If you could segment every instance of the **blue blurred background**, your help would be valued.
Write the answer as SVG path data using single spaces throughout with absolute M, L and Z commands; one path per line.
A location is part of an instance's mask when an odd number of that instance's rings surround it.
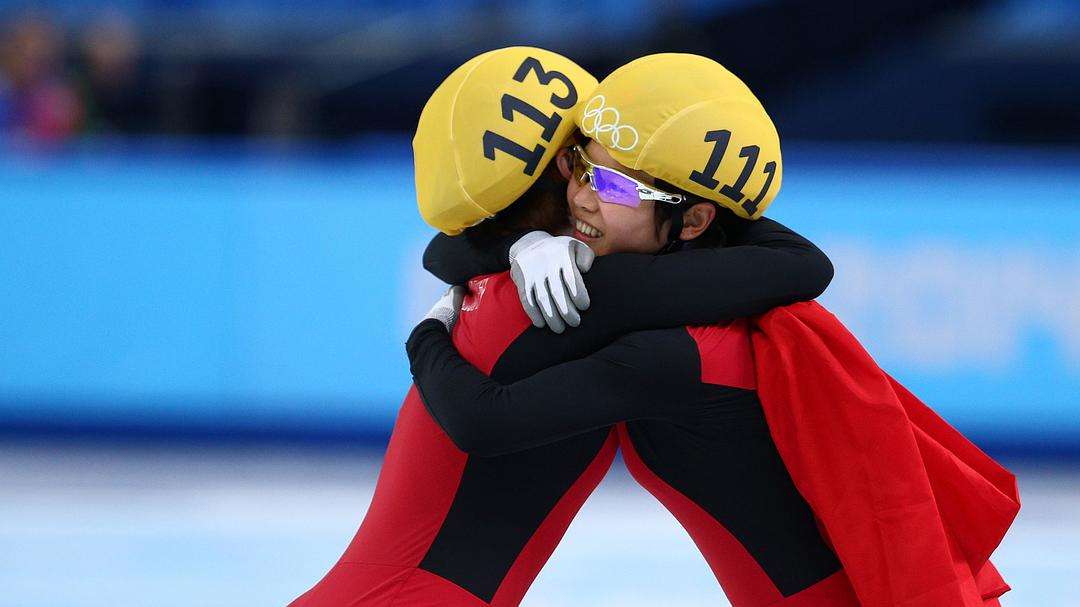
M 654 51 L 688 51 L 715 57 L 749 82 L 774 117 L 784 144 L 786 183 L 769 214 L 815 240 L 834 260 L 837 278 L 821 300 L 844 320 L 880 363 L 969 436 L 1032 479 L 1011 560 L 1017 605 L 1080 605 L 1080 528 L 1071 514 L 1080 494 L 1080 140 L 1080 4 L 1066 0 L 819 2 L 767 1 L 440 2 L 58 0 L 0 3 L 0 471 L 10 481 L 1 498 L 0 546 L 21 556 L 1 557 L 0 580 L 14 592 L 11 605 L 111 605 L 100 588 L 183 587 L 167 600 L 129 589 L 125 604 L 283 604 L 315 581 L 339 553 L 362 516 L 397 408 L 409 382 L 403 339 L 442 289 L 418 264 L 431 231 L 416 214 L 409 140 L 422 104 L 441 79 L 472 55 L 499 46 L 528 43 L 563 52 L 601 77 L 629 59 Z M 589 505 L 526 603 L 649 604 L 648 590 L 625 591 L 627 576 L 573 579 L 572 571 L 621 563 L 623 572 L 653 561 L 647 545 L 597 552 L 620 534 L 595 532 L 613 519 Z M 628 521 L 658 521 L 652 547 L 679 531 L 618 473 L 596 501 Z M 723 602 L 689 543 L 683 540 L 659 562 L 688 592 L 678 605 Z M 54 548 L 68 552 L 88 587 L 63 590 L 49 571 Z M 275 529 L 276 542 L 245 552 L 255 527 Z M 233 522 L 227 527 L 193 523 L 209 508 Z M 224 499 L 176 509 L 194 495 Z M 174 537 L 176 521 L 189 523 L 191 534 Z M 262 511 L 258 526 L 240 512 Z M 117 503 L 143 504 L 119 515 Z
M 7 199 L 0 209 L 0 370 L 0 422 L 12 432 L 171 434 L 383 441 L 410 380 L 402 346 L 407 333 L 439 293 L 439 283 L 424 273 L 418 260 L 431 232 L 418 217 L 413 199 L 410 149 L 405 137 L 383 137 L 350 145 L 277 152 L 212 143 L 84 142 L 50 154 L 7 155 L 0 164 Z M 881 363 L 987 448 L 1038 453 L 1072 449 L 1080 435 L 1080 252 L 1074 241 L 1080 230 L 1080 154 L 1063 150 L 793 143 L 786 150 L 788 177 L 772 214 L 818 241 L 836 262 L 836 280 L 822 300 L 848 323 Z

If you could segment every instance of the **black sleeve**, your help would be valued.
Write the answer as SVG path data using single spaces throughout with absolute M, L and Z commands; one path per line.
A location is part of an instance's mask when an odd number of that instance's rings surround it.
M 598 258 L 584 278 L 593 305 L 582 317 L 581 327 L 566 331 L 566 337 L 595 328 L 591 325 L 602 324 L 606 335 L 617 335 L 635 330 L 715 322 L 761 313 L 777 306 L 815 298 L 825 290 L 833 277 L 833 267 L 827 256 L 811 242 L 777 222 L 766 218 L 750 221 L 721 216 L 729 246 L 686 250 L 665 255 L 615 254 Z M 524 232 L 488 244 L 474 243 L 466 236 L 436 236 L 425 251 L 424 267 L 448 284 L 463 284 L 474 276 L 508 270 L 509 248 Z
M 700 382 L 700 364 L 695 344 L 684 328 L 632 333 L 587 357 L 557 365 L 506 386 L 486 376 L 460 356 L 442 322 L 427 319 L 415 328 L 407 343 L 411 369 L 422 398 L 433 417 L 461 450 L 486 457 L 526 449 L 623 421 L 646 418 L 672 418 L 707 401 L 707 387 Z
M 809 241 L 776 222 L 766 219 L 751 222 L 745 221 L 733 233 L 734 246 L 693 249 L 665 255 L 617 254 L 598 257 L 584 278 L 591 300 L 591 307 L 583 313 L 580 326 L 558 335 L 546 329 L 528 328 L 499 359 L 510 369 L 535 371 L 558 363 L 587 355 L 624 334 L 641 330 L 713 323 L 763 313 L 775 307 L 814 298 L 824 290 L 832 278 L 832 266 L 827 257 Z
M 447 284 L 456 285 L 463 285 L 476 276 L 509 270 L 509 248 L 521 237 L 528 232 L 519 232 L 503 237 L 490 240 L 478 240 L 466 234 L 451 236 L 440 233 L 433 238 L 425 250 L 423 257 L 423 268 Z

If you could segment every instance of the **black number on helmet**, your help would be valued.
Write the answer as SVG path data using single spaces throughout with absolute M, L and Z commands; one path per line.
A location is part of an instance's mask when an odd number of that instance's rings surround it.
M 541 126 L 543 130 L 541 137 L 544 141 L 550 142 L 561 122 L 562 118 L 556 111 L 549 116 L 526 102 L 509 94 L 505 94 L 502 98 L 502 114 L 504 119 L 513 122 L 514 118 L 513 113 L 517 112 Z
M 500 150 L 520 160 L 525 163 L 524 174 L 530 176 L 534 174 L 546 150 L 543 145 L 537 144 L 532 150 L 488 129 L 483 136 L 483 148 L 485 158 L 495 161 L 495 150 Z M 505 120 L 513 123 L 515 112 L 538 124 L 542 129 L 541 138 L 547 142 L 551 141 L 563 118 L 558 112 L 553 112 L 550 116 L 528 103 L 510 94 L 504 94 L 501 100 L 502 115 Z M 570 79 L 559 71 L 546 71 L 537 58 L 527 57 L 519 67 L 513 77 L 516 82 L 523 82 L 530 72 L 534 73 L 541 85 L 548 85 L 553 79 L 562 82 L 567 88 L 567 94 L 562 96 L 552 93 L 550 100 L 555 107 L 562 109 L 571 109 L 577 102 L 577 91 Z
M 757 145 L 744 146 L 740 151 L 739 156 L 746 159 L 743 169 L 734 184 L 721 186 L 720 193 L 738 203 L 742 203 L 744 196 L 742 190 L 746 183 L 755 165 L 759 155 L 760 149 Z
M 689 176 L 690 180 L 711 190 L 719 189 L 721 194 L 737 203 L 750 215 L 754 214 L 768 191 L 775 176 L 777 165 L 776 161 L 770 161 L 765 164 L 763 170 L 767 175 L 764 187 L 752 201 L 747 198 L 743 190 L 753 171 L 760 154 L 760 148 L 756 145 L 745 146 L 740 149 L 739 157 L 746 159 L 743 168 L 734 183 L 721 186 L 715 176 L 732 136 L 730 130 L 716 130 L 705 133 L 704 142 L 713 142 L 713 148 L 703 170 L 693 170 Z
M 704 138 L 704 142 L 715 142 L 712 151 L 704 169 L 701 171 L 694 170 L 690 175 L 689 179 L 711 190 L 719 186 L 719 182 L 715 178 L 715 174 L 718 169 L 723 156 L 730 140 L 731 132 L 727 130 L 708 131 Z
M 777 165 L 776 161 L 770 161 L 765 164 L 763 169 L 767 176 L 765 183 L 758 195 L 754 200 L 748 200 L 742 204 L 743 209 L 752 216 L 757 210 L 758 206 L 768 191 L 775 176 Z
M 495 151 L 500 150 L 520 160 L 525 163 L 524 173 L 529 176 L 533 175 L 545 152 L 544 146 L 538 144 L 531 150 L 503 136 L 489 130 L 484 133 L 483 140 L 484 156 L 491 160 L 495 160 Z
M 564 74 L 558 71 L 546 71 L 535 57 L 527 57 L 519 67 L 513 78 L 517 82 L 523 82 L 530 71 L 535 73 L 540 84 L 547 85 L 553 80 L 557 80 L 563 83 L 567 88 L 567 94 L 561 97 L 552 92 L 550 100 L 555 107 L 562 109 L 570 109 L 577 103 L 578 95 L 575 87 L 570 79 Z

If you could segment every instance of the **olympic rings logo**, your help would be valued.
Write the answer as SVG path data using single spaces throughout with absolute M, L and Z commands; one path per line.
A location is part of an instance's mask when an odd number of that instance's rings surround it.
M 633 150 L 639 142 L 639 135 L 636 129 L 631 126 L 619 123 L 621 116 L 619 111 L 613 107 L 607 107 L 605 95 L 596 95 L 586 105 L 583 111 L 581 129 L 585 134 L 590 135 L 599 140 L 599 136 L 606 133 L 610 141 L 610 147 L 623 151 Z M 633 137 L 633 143 L 624 144 L 623 139 Z

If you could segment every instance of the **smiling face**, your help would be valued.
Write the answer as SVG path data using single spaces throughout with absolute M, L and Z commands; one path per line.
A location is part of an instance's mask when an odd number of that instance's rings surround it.
M 661 249 L 665 243 L 670 219 L 659 225 L 655 207 L 657 202 L 645 199 L 636 208 L 603 202 L 589 185 L 570 177 L 567 188 L 567 199 L 574 227 L 573 236 L 585 242 L 599 255 L 621 252 L 655 253 Z M 605 149 L 591 139 L 584 149 L 590 160 L 596 164 L 612 168 L 650 185 L 654 185 L 654 179 L 646 173 L 627 168 L 615 161 Z M 564 174 L 569 174 L 569 156 L 565 155 L 559 158 Z

